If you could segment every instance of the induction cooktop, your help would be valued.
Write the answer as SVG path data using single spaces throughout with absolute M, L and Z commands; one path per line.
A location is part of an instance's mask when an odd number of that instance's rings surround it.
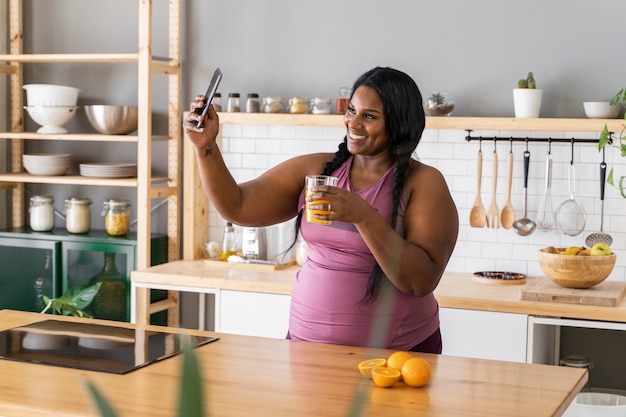
M 175 355 L 182 351 L 183 338 L 181 334 L 125 327 L 111 326 L 99 324 L 69 322 L 54 320 L 45 320 L 38 322 L 6 330 L 0 332 L 0 359 L 119 374 L 124 374 Z M 189 336 L 191 345 L 196 347 L 216 341 L 218 337 L 200 336 Z

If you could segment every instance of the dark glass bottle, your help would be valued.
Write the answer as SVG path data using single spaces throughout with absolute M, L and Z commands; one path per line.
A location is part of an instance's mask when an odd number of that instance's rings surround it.
M 127 281 L 125 276 L 117 270 L 114 252 L 104 252 L 104 266 L 101 272 L 91 278 L 89 285 L 93 285 L 102 281 L 102 286 L 89 307 L 95 319 L 96 318 L 120 321 L 125 321 L 127 317 Z

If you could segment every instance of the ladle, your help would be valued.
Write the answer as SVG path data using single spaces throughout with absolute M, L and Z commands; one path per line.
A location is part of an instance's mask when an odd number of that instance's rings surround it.
M 600 197 L 601 203 L 600 226 L 600 231 L 588 235 L 585 240 L 585 244 L 589 247 L 592 247 L 596 244 L 600 243 L 604 243 L 608 245 L 612 244 L 613 240 L 611 236 L 603 231 L 604 203 L 604 196 L 606 176 L 606 164 L 604 160 L 604 148 L 603 150 L 603 159 L 600 165 Z
M 479 148 L 477 160 L 477 193 L 472 208 L 471 208 L 469 221 L 471 227 L 481 228 L 485 227 L 487 220 L 486 211 L 481 198 L 482 167 L 482 152 L 481 148 Z
M 530 157 L 530 153 L 527 148 L 524 154 L 524 185 L 523 204 L 524 202 L 523 216 L 521 219 L 517 220 L 513 223 L 513 227 L 519 235 L 524 236 L 530 235 L 536 228 L 536 224 L 534 221 L 527 217 L 527 209 L 528 195 L 527 191 L 528 183 L 528 177 Z

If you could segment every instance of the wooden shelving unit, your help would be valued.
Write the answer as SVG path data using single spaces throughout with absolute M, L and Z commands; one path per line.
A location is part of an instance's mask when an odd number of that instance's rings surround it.
M 12 227 L 21 227 L 25 225 L 24 213 L 25 209 L 24 184 L 31 183 L 135 187 L 137 202 L 137 269 L 150 267 L 151 203 L 154 198 L 168 198 L 168 260 L 174 260 L 180 258 L 180 176 L 179 162 L 181 155 L 181 26 L 182 0 L 168 0 L 168 58 L 157 58 L 152 56 L 153 8 L 151 1 L 138 0 L 134 3 L 139 8 L 138 21 L 138 44 L 136 53 L 36 54 L 25 54 L 23 50 L 23 38 L 29 35 L 23 33 L 22 23 L 23 17 L 22 0 L 9 0 L 8 18 L 10 46 L 9 54 L 0 55 L 0 74 L 8 74 L 10 81 L 10 131 L 0 133 L 0 137 L 11 140 L 10 172 L 0 174 L 0 189 L 10 189 L 12 194 Z M 39 63 L 137 63 L 138 88 L 137 95 L 139 112 L 137 133 L 133 135 L 105 135 L 72 133 L 63 135 L 39 135 L 33 132 L 24 132 L 23 65 L 35 65 Z M 137 144 L 137 178 L 127 179 L 97 179 L 78 176 L 37 177 L 24 172 L 22 158 L 25 140 L 129 142 Z M 153 76 L 161 74 L 168 78 L 168 131 L 166 137 L 152 136 L 152 100 Z M 168 144 L 167 157 L 167 178 L 152 177 L 152 142 L 156 140 L 166 140 Z

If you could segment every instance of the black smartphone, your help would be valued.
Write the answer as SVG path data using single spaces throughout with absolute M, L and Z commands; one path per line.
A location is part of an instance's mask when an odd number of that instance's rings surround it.
M 220 82 L 222 77 L 222 73 L 220 69 L 216 68 L 207 90 L 205 94 L 206 98 L 207 98 L 205 104 L 202 108 L 196 110 L 196 113 L 201 115 L 206 116 L 209 106 L 210 105 L 214 95 Z M 203 126 L 203 121 L 197 122 L 197 127 L 200 128 Z

